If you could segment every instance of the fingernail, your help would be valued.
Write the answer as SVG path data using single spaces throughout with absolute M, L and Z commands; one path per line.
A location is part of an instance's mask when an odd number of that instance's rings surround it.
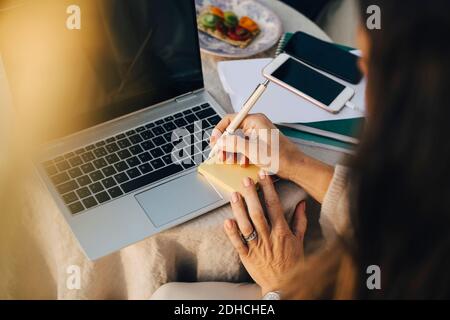
M 259 173 L 259 177 L 261 180 L 265 180 L 266 176 L 266 172 L 264 170 L 260 170 Z
M 247 178 L 244 178 L 243 183 L 244 186 L 246 187 L 250 187 L 252 185 L 252 181 L 249 177 L 245 177 Z
M 239 197 L 238 193 L 234 192 L 231 197 L 232 203 L 237 203 L 239 201 Z

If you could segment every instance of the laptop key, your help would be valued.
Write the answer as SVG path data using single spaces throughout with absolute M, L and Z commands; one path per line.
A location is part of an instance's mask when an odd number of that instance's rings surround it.
M 145 152 L 139 155 L 138 156 L 138 157 L 142 163 L 144 163 L 148 162 L 153 159 L 151 155 L 147 152 Z
M 175 165 L 171 165 L 156 171 L 154 171 L 136 179 L 127 182 L 122 184 L 121 186 L 124 192 L 127 193 L 131 192 L 155 182 L 165 178 L 183 171 L 183 167 Z
M 165 165 L 163 161 L 161 160 L 163 159 L 156 159 L 150 162 L 152 166 L 156 169 L 159 169 Z
M 80 199 L 86 198 L 87 197 L 91 195 L 91 193 L 87 187 L 84 187 L 76 191 L 77 194 Z
M 132 179 L 139 177 L 141 175 L 140 171 L 136 168 L 133 168 L 127 171 L 128 176 Z
M 149 150 L 154 148 L 156 146 L 150 141 L 146 141 L 141 144 L 141 145 L 144 150 Z
M 137 133 L 136 132 L 135 130 L 130 130 L 126 132 L 127 137 L 128 136 L 131 136 Z
M 174 117 L 173 116 L 169 116 L 165 118 L 164 119 L 165 122 L 169 122 L 174 120 Z
M 94 197 L 89 197 L 82 200 L 83 205 L 87 208 L 85 209 L 87 209 L 91 208 L 97 205 L 98 204 Z
M 188 109 L 190 110 L 187 110 L 183 111 L 183 114 L 186 115 L 194 113 L 191 111 L 193 110 Z
M 132 167 L 138 166 L 140 163 L 139 159 L 137 157 L 133 157 L 126 160 L 126 161 L 129 166 Z
M 162 128 L 164 127 L 158 126 L 154 128 L 153 127 L 152 131 L 155 136 L 157 136 L 161 135 L 165 133 L 165 130 Z
M 209 107 L 211 105 L 208 103 L 204 103 L 206 104 L 202 104 L 201 107 L 203 109 L 205 109 Z
M 113 178 L 108 178 L 104 180 L 103 179 L 102 183 L 105 188 L 108 189 L 117 185 L 117 184 Z
M 161 147 L 165 154 L 170 154 L 172 151 L 174 147 L 171 143 L 169 143 Z
M 173 163 L 172 158 L 172 156 L 170 155 L 166 155 L 162 158 L 166 165 L 169 165 Z
M 93 144 L 86 147 L 87 152 L 88 151 L 91 151 L 95 149 L 95 145 Z
M 144 140 L 148 140 L 154 137 L 154 134 L 150 131 L 149 130 L 142 132 L 141 135 Z
M 112 138 L 108 138 L 106 141 L 106 143 L 110 144 L 116 141 L 116 138 L 114 137 L 110 137 Z
M 116 143 L 118 144 L 120 148 L 124 149 L 130 147 L 128 146 L 132 146 L 131 145 L 130 141 L 126 139 L 121 139 L 123 140 L 120 140 Z
M 64 155 L 65 160 L 66 159 L 69 159 L 75 156 L 74 152 L 70 152 Z
M 197 112 L 201 110 L 201 107 L 199 106 L 197 106 L 192 109 L 194 110 L 192 111 Z
M 170 122 L 163 125 L 163 126 L 165 130 L 169 132 L 175 130 L 177 128 L 173 122 Z
M 51 179 L 55 185 L 58 185 L 70 180 L 70 179 L 69 175 L 65 172 L 58 174 L 52 177 Z
M 115 140 L 120 140 L 126 138 L 126 135 L 124 134 L 120 134 L 115 137 L 117 139 Z
M 121 159 L 123 160 L 128 158 L 132 156 L 130 152 L 126 149 L 127 150 L 122 150 L 118 152 L 118 154 L 120 158 Z
M 176 119 L 184 117 L 183 116 L 183 114 L 182 113 L 178 113 L 174 115 L 175 120 Z
M 75 179 L 83 175 L 82 170 L 81 172 L 80 168 L 73 168 L 74 169 L 70 169 L 68 172 L 71 178 Z
M 159 148 L 155 148 L 150 151 L 150 153 L 153 157 L 154 158 L 158 158 L 164 155 L 163 151 Z
M 113 198 L 116 198 L 122 196 L 124 194 L 122 190 L 121 191 L 120 187 L 115 187 L 108 190 L 109 195 Z
M 120 161 L 119 157 L 115 154 L 110 154 L 105 157 L 106 161 L 110 164 L 112 164 L 116 163 Z
M 221 120 L 220 116 L 214 116 L 209 118 L 208 117 L 208 121 L 211 125 L 216 126 Z
M 71 181 L 64 183 L 58 186 L 57 187 L 58 192 L 61 194 L 65 194 L 70 192 L 73 191 L 78 188 L 78 185 L 76 181 L 72 180 Z
M 64 156 L 59 156 L 55 158 L 54 161 L 57 162 L 64 161 L 65 160 Z
M 102 158 L 100 159 L 94 160 L 93 163 L 96 168 L 99 169 L 106 167 L 108 165 L 104 159 Z
M 84 208 L 80 201 L 67 206 L 69 207 L 69 209 L 73 215 L 77 214 L 85 210 L 84 209 Z
M 203 119 L 216 115 L 216 113 L 213 108 L 210 108 L 203 110 L 196 113 L 197 117 L 199 117 L 199 119 Z
M 99 170 L 94 172 L 93 172 L 89 175 L 93 182 L 94 181 L 98 181 L 104 179 L 105 177 L 101 171 Z
M 144 150 L 138 145 L 136 145 L 129 148 L 129 149 L 133 155 L 137 155 L 143 152 Z
M 105 148 L 101 147 L 101 148 L 96 149 L 95 148 L 94 153 L 97 158 L 105 157 L 103 156 L 107 155 L 107 153 Z
M 95 145 L 97 146 L 95 147 L 101 147 L 105 145 L 106 144 L 105 141 L 101 141 L 99 143 L 98 141 Z
M 166 141 L 163 137 L 159 136 L 160 137 L 157 137 L 153 139 L 153 143 L 157 146 L 161 146 L 165 144 L 166 142 Z
M 145 131 L 145 127 L 143 126 L 139 127 L 135 130 L 138 132 L 142 132 Z
M 83 163 L 82 159 L 78 156 L 74 157 L 69 159 L 69 163 L 70 163 L 72 167 L 77 167 L 81 165 L 82 163 L 83 165 Z
M 92 183 L 92 180 L 87 176 L 83 176 L 77 179 L 78 184 L 82 187 L 88 185 Z
M 126 170 L 130 168 L 129 167 L 126 163 L 127 162 L 122 161 L 120 162 L 115 164 L 114 166 L 118 172 L 121 172 Z
M 146 174 L 152 171 L 153 170 L 151 166 L 147 163 L 143 164 L 139 166 L 140 171 L 144 174 Z
M 193 123 L 197 121 L 198 119 L 194 114 L 190 114 L 186 116 L 185 117 L 186 121 L 189 123 Z
M 89 188 L 91 191 L 91 192 L 95 194 L 100 192 L 104 190 L 103 185 L 99 182 L 97 182 L 89 186 Z
M 151 128 L 155 127 L 155 123 L 150 123 L 145 126 L 147 129 L 151 129 Z
M 117 171 L 113 168 L 115 167 L 109 166 L 103 169 L 102 170 L 103 174 L 107 177 L 111 176 L 117 173 Z
M 71 192 L 69 193 L 62 196 L 64 197 L 62 197 L 65 203 L 68 204 L 72 203 L 78 200 L 78 198 L 76 194 L 74 193 L 76 192 Z
M 57 166 L 51 165 L 49 165 L 45 167 L 45 170 L 49 176 L 51 176 L 55 175 L 58 171 L 56 167 Z
M 111 200 L 111 198 L 107 192 L 105 191 L 103 192 L 102 192 L 96 195 L 95 197 L 99 203 L 104 203 L 110 200 Z
M 164 120 L 158 120 L 157 122 L 156 120 L 156 125 L 158 125 L 158 126 L 163 124 L 164 122 Z
M 180 118 L 178 119 L 177 119 L 174 121 L 175 125 L 179 128 L 181 128 L 187 125 L 188 124 L 184 118 Z
M 95 167 L 90 163 L 86 163 L 88 164 L 85 164 L 81 166 L 81 171 L 82 169 L 83 173 L 87 174 L 95 170 Z
M 114 176 L 116 180 L 119 184 L 122 183 L 123 183 L 129 180 L 128 176 L 124 173 L 120 173 Z
M 119 149 L 120 149 L 118 145 L 114 142 L 114 143 L 109 144 L 106 146 L 106 150 L 110 153 L 113 153 L 119 151 Z
M 130 137 L 129 136 L 129 140 L 130 140 L 132 144 L 137 144 L 143 141 L 142 137 L 139 135 L 135 135 Z
M 83 154 L 81 155 L 83 156 L 81 156 L 85 163 L 89 162 L 95 159 L 95 157 L 92 152 L 88 152 Z
M 64 160 L 65 161 L 63 161 L 56 163 L 56 165 L 59 170 L 60 171 L 64 171 L 69 169 L 70 167 L 69 163 L 68 162 Z

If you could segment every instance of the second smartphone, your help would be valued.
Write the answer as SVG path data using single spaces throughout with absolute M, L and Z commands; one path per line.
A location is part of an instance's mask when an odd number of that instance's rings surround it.
M 345 86 L 322 74 L 300 61 L 286 54 L 280 54 L 274 61 L 264 68 L 263 73 L 264 77 L 294 93 L 311 102 L 321 108 L 332 113 L 337 113 L 341 111 L 349 100 L 353 97 L 355 93 L 354 89 Z

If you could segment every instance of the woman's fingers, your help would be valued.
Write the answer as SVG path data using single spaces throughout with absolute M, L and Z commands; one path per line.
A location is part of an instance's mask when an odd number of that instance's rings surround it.
M 244 178 L 243 183 L 244 188 L 241 195 L 245 198 L 245 202 L 248 210 L 249 215 L 258 234 L 262 238 L 267 238 L 270 232 L 268 223 L 265 217 L 263 209 L 259 198 L 256 189 L 255 183 L 252 179 L 248 178 Z
M 248 248 L 243 242 L 241 238 L 240 233 L 237 226 L 235 221 L 233 220 L 226 220 L 224 224 L 225 231 L 233 246 L 236 250 L 240 256 L 244 256 L 248 254 Z
M 222 119 L 217 125 L 214 129 L 211 135 L 210 142 L 211 146 L 215 145 L 217 141 L 229 125 L 233 119 L 236 115 L 235 114 L 231 114 L 223 117 Z
M 237 222 L 238 227 L 243 236 L 249 236 L 254 230 L 252 223 L 248 215 L 246 207 L 244 202 L 241 196 L 237 193 L 233 193 L 231 199 L 231 204 L 234 216 Z
M 279 230 L 284 231 L 290 229 L 284 216 L 284 211 L 281 204 L 279 197 L 275 189 L 272 179 L 265 171 L 261 170 L 259 176 L 259 182 L 262 188 L 264 196 L 265 202 L 266 207 L 271 224 L 273 230 Z
M 300 241 L 303 240 L 307 227 L 306 207 L 306 203 L 307 202 L 303 201 L 297 205 L 294 215 L 292 229 L 293 227 L 293 232 L 294 234 Z

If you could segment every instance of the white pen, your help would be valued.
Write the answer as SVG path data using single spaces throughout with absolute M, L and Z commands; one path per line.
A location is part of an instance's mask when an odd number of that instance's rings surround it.
M 262 95 L 271 81 L 267 80 L 263 83 L 258 85 L 258 86 L 249 98 L 245 103 L 242 108 L 233 120 L 219 139 L 222 139 L 229 135 L 233 135 L 238 128 L 259 99 Z M 207 161 L 214 157 L 217 153 L 218 149 L 218 145 L 217 142 L 211 151 L 208 157 Z

